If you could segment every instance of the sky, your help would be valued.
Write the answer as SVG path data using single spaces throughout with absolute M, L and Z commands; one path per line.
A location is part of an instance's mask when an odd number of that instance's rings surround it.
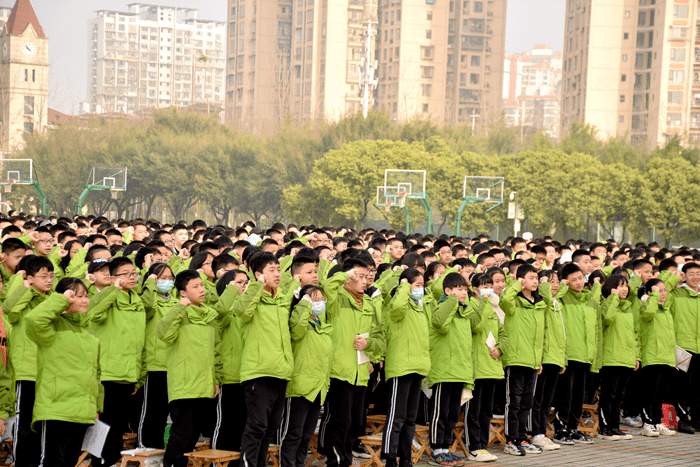
M 86 99 L 87 47 L 87 20 L 95 17 L 95 10 L 108 9 L 127 11 L 127 4 L 137 0 L 31 0 L 38 18 L 50 40 L 50 50 L 49 55 L 51 64 L 50 91 L 50 107 L 70 114 L 77 113 L 78 103 Z M 507 10 L 506 43 L 506 52 L 511 54 L 531 50 L 534 44 L 549 44 L 553 51 L 560 51 L 563 43 L 565 7 L 566 0 L 509 0 Z M 143 3 L 154 3 L 180 7 L 198 7 L 198 18 L 213 20 L 226 19 L 227 0 L 152 0 Z M 0 6 L 12 8 L 16 0 L 0 0 Z

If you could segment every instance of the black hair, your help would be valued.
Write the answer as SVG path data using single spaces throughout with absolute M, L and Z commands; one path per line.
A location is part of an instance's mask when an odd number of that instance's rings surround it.
M 303 266 L 307 264 L 314 264 L 314 265 L 318 263 L 318 261 L 311 258 L 305 257 L 300 257 L 296 256 L 292 262 L 290 270 L 292 277 L 296 275 Z
M 530 264 L 522 264 L 518 269 L 516 273 L 516 279 L 523 278 L 529 273 L 533 273 L 537 274 L 537 269 L 536 271 L 535 267 Z
M 416 268 L 420 267 L 424 268 L 426 267 L 424 258 L 419 255 L 420 254 L 414 253 L 406 253 L 402 258 L 400 264 L 408 267 L 409 268 Z
M 482 286 L 490 284 L 493 287 L 493 279 L 490 275 L 485 273 L 480 274 L 476 274 L 471 277 L 471 282 L 473 287 L 482 288 Z
M 201 251 L 194 255 L 190 261 L 189 270 L 193 270 L 195 271 L 202 268 L 203 263 L 205 263 L 209 257 L 214 258 L 214 255 L 210 252 L 205 251 Z
M 606 279 L 606 277 L 604 273 L 600 270 L 596 270 L 596 271 L 591 272 L 588 278 L 588 286 L 590 289 L 593 285 L 595 281 L 594 280 L 597 276 L 600 280 L 601 285 Z
M 46 268 L 50 272 L 54 271 L 54 267 L 52 262 L 48 258 L 40 256 L 31 256 L 27 262 L 24 270 L 27 276 L 35 276 L 41 269 Z
M 95 253 L 99 252 L 100 251 L 106 251 L 111 254 L 110 249 L 103 245 L 92 245 L 88 250 L 86 254 L 85 261 L 89 263 L 90 262 L 94 259 L 95 259 Z
M 399 278 L 399 285 L 403 279 L 406 279 L 409 284 L 413 284 L 418 278 L 423 278 L 423 274 L 418 270 L 414 268 L 409 268 L 404 270 L 401 274 Z M 391 290 L 390 295 L 393 297 L 397 288 L 396 286 L 395 288 Z
M 527 264 L 526 262 L 520 259 L 513 259 L 513 260 L 509 262 L 507 266 L 509 273 L 513 273 L 513 272 L 518 270 L 520 266 Z
M 63 243 L 66 238 L 69 237 L 77 238 L 77 236 L 75 232 L 71 231 L 63 231 L 58 235 L 57 239 L 58 243 Z
M 368 269 L 369 267 L 366 262 L 360 259 L 356 258 L 351 258 L 342 263 L 342 272 L 347 272 L 355 268 L 363 268 Z
M 550 282 L 554 276 L 558 278 L 556 272 L 553 270 L 542 270 L 538 272 L 538 278 L 540 279 L 544 277 L 546 277 Z
M 145 246 L 137 251 L 134 261 L 135 265 L 138 269 L 143 269 L 144 262 L 147 255 L 151 254 L 155 254 L 159 255 L 160 251 L 156 248 L 151 246 Z
M 309 298 L 312 292 L 317 291 L 323 293 L 323 291 L 320 287 L 313 285 L 306 285 L 299 290 L 298 297 L 294 296 L 291 302 L 290 311 L 292 311 L 297 304 L 302 300 L 305 295 L 309 295 Z
M 123 257 L 113 258 L 109 264 L 110 275 L 114 276 L 117 271 L 122 267 L 128 265 L 134 266 L 134 264 L 129 258 L 122 256 Z
M 87 294 L 87 288 L 83 281 L 77 278 L 73 277 L 66 277 L 61 279 L 56 286 L 55 292 L 58 294 L 63 294 L 66 290 L 71 290 L 77 294 L 82 288 Z
M 690 270 L 693 269 L 700 269 L 700 264 L 699 264 L 695 262 L 688 262 L 690 263 L 685 263 L 683 266 L 683 272 L 686 273 Z
M 242 274 L 247 277 L 246 273 L 243 270 L 238 269 L 234 270 L 228 271 L 216 282 L 216 291 L 219 296 L 223 295 L 226 289 L 227 285 L 235 281 L 237 276 Z
M 660 279 L 656 278 L 653 278 L 649 280 L 639 288 L 638 293 L 638 298 L 642 298 L 645 294 L 649 295 L 652 291 L 652 287 L 653 287 L 659 284 L 663 284 L 663 283 Z
M 165 269 L 169 269 L 174 276 L 174 273 L 170 267 L 165 263 L 159 262 L 151 265 L 148 270 L 144 272 L 142 279 L 142 284 L 144 284 L 150 275 L 155 274 L 153 275 L 159 276 Z
M 140 249 L 146 246 L 145 245 L 144 243 L 139 241 L 133 241 L 128 245 L 127 245 L 123 251 L 123 256 L 126 257 L 130 256 L 130 255 L 135 253 Z
M 459 266 L 463 268 L 468 267 L 475 268 L 476 266 L 473 261 L 467 258 L 457 258 L 451 263 L 452 267 Z
M 645 259 L 641 258 L 643 259 L 638 259 L 634 260 L 632 266 L 632 271 L 637 270 L 645 266 L 645 265 L 649 265 L 653 267 L 653 265 L 649 260 Z
M 199 273 L 195 270 L 189 269 L 181 272 L 176 276 L 175 281 L 175 287 L 179 293 L 185 290 L 190 281 L 197 279 L 201 279 Z
M 612 289 L 618 288 L 621 284 L 627 284 L 627 280 L 624 276 L 617 274 L 611 274 L 605 281 L 602 286 L 601 291 L 601 295 L 606 298 L 611 294 Z
M 230 264 L 237 266 L 239 265 L 239 262 L 232 256 L 228 254 L 221 254 L 213 258 L 211 268 L 212 266 L 212 271 L 216 274 L 217 271 L 225 267 Z
M 560 279 L 565 280 L 567 280 L 569 276 L 577 272 L 582 272 L 582 271 L 578 265 L 571 263 L 564 266 L 561 271 L 560 278 Z
M 424 281 L 427 285 L 427 283 L 436 272 L 437 269 L 442 266 L 444 269 L 445 267 L 441 262 L 435 261 L 428 265 L 424 274 Z
M 466 287 L 468 286 L 465 278 L 461 274 L 453 272 L 446 275 L 443 281 L 443 290 L 456 288 L 461 287 Z
M 267 265 L 271 263 L 278 264 L 278 261 L 274 254 L 267 252 L 258 252 L 250 258 L 249 263 L 249 269 L 253 274 L 257 273 L 261 273 Z
M 495 257 L 492 254 L 488 253 L 483 253 L 477 257 L 477 265 L 482 265 L 486 259 L 494 259 L 495 261 Z
M 588 250 L 584 249 L 578 249 L 580 250 L 575 250 L 572 254 L 572 263 L 577 263 L 581 257 L 586 256 L 591 256 L 591 254 Z
M 493 279 L 494 276 L 498 274 L 503 275 L 505 278 L 506 274 L 504 270 L 499 267 L 495 266 L 491 268 L 484 272 L 487 274 Z
M 70 255 L 70 251 L 72 247 L 75 243 L 79 243 L 82 247 L 82 243 L 77 240 L 72 240 L 67 242 L 63 248 L 65 250 L 69 253 L 64 257 L 62 258 L 61 259 L 59 263 L 59 267 L 64 271 L 65 271 L 69 264 L 71 260 Z
M 253 245 L 250 245 L 245 248 L 241 254 L 241 260 L 245 263 L 247 264 L 249 259 L 256 253 L 259 251 L 257 247 Z

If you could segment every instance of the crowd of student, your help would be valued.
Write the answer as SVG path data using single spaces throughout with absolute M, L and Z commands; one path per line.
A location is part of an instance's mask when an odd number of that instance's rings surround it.
M 356 440 L 364 433 L 369 403 L 386 416 L 381 455 L 387 466 L 409 467 L 416 423 L 429 425 L 432 465 L 459 466 L 465 462 L 450 451 L 460 414 L 464 410 L 469 461 L 488 462 L 497 458 L 486 450 L 493 411 L 505 415 L 506 454 L 526 455 L 594 441 L 578 430 L 583 404 L 599 399 L 600 437 L 611 441 L 633 437 L 620 429 L 621 414 L 646 437 L 676 434 L 662 423 L 662 402 L 675 405 L 679 431 L 691 434 L 700 429 L 700 251 L 683 248 L 672 252 L 655 244 L 619 245 L 611 239 L 604 243 L 512 238 L 501 244 L 484 235 L 472 239 L 441 236 L 275 224 L 263 234 L 250 221 L 235 230 L 203 223 L 164 225 L 140 220 L 111 222 L 93 217 L 30 219 L 16 213 L 0 221 L 3 237 L 0 258 L 2 317 L 0 324 L 3 364 L 0 368 L 0 435 L 9 416 L 15 415 L 13 456 L 16 467 L 75 466 L 86 429 L 98 418 L 111 427 L 99 462 L 109 466 L 119 461 L 123 433 L 136 430 L 141 447 L 163 448 L 168 416 L 172 421 L 164 459 L 165 467 L 183 467 L 201 434 L 211 438 L 212 449 L 240 451 L 244 467 L 264 467 L 270 440 L 279 443 L 281 467 L 303 467 L 317 425 L 320 449 L 329 467 L 349 467 L 363 449 Z M 676 370 L 676 346 L 692 355 L 688 371 Z M 554 437 L 546 437 L 550 408 L 554 408 Z

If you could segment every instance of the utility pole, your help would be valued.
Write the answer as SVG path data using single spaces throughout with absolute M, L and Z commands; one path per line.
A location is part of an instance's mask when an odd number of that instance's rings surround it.
M 472 134 L 474 133 L 475 129 L 475 121 L 480 115 L 475 112 L 477 111 L 474 111 L 471 116 L 472 120 L 472 124 L 471 128 Z
M 377 5 L 372 3 L 375 0 L 365 0 L 364 9 L 364 17 L 362 35 L 364 40 L 363 55 L 360 65 L 359 82 L 359 90 L 364 119 L 367 117 L 369 108 L 374 105 L 374 92 L 377 87 L 378 78 L 376 76 L 377 62 L 374 58 L 374 53 L 375 37 L 377 33 L 375 27 L 377 24 Z

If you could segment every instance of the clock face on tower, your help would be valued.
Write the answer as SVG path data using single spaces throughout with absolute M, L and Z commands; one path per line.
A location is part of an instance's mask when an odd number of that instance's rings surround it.
M 35 56 L 37 52 L 37 48 L 35 44 L 31 42 L 27 42 L 29 43 L 25 43 L 22 49 L 23 54 L 28 57 L 33 57 Z

